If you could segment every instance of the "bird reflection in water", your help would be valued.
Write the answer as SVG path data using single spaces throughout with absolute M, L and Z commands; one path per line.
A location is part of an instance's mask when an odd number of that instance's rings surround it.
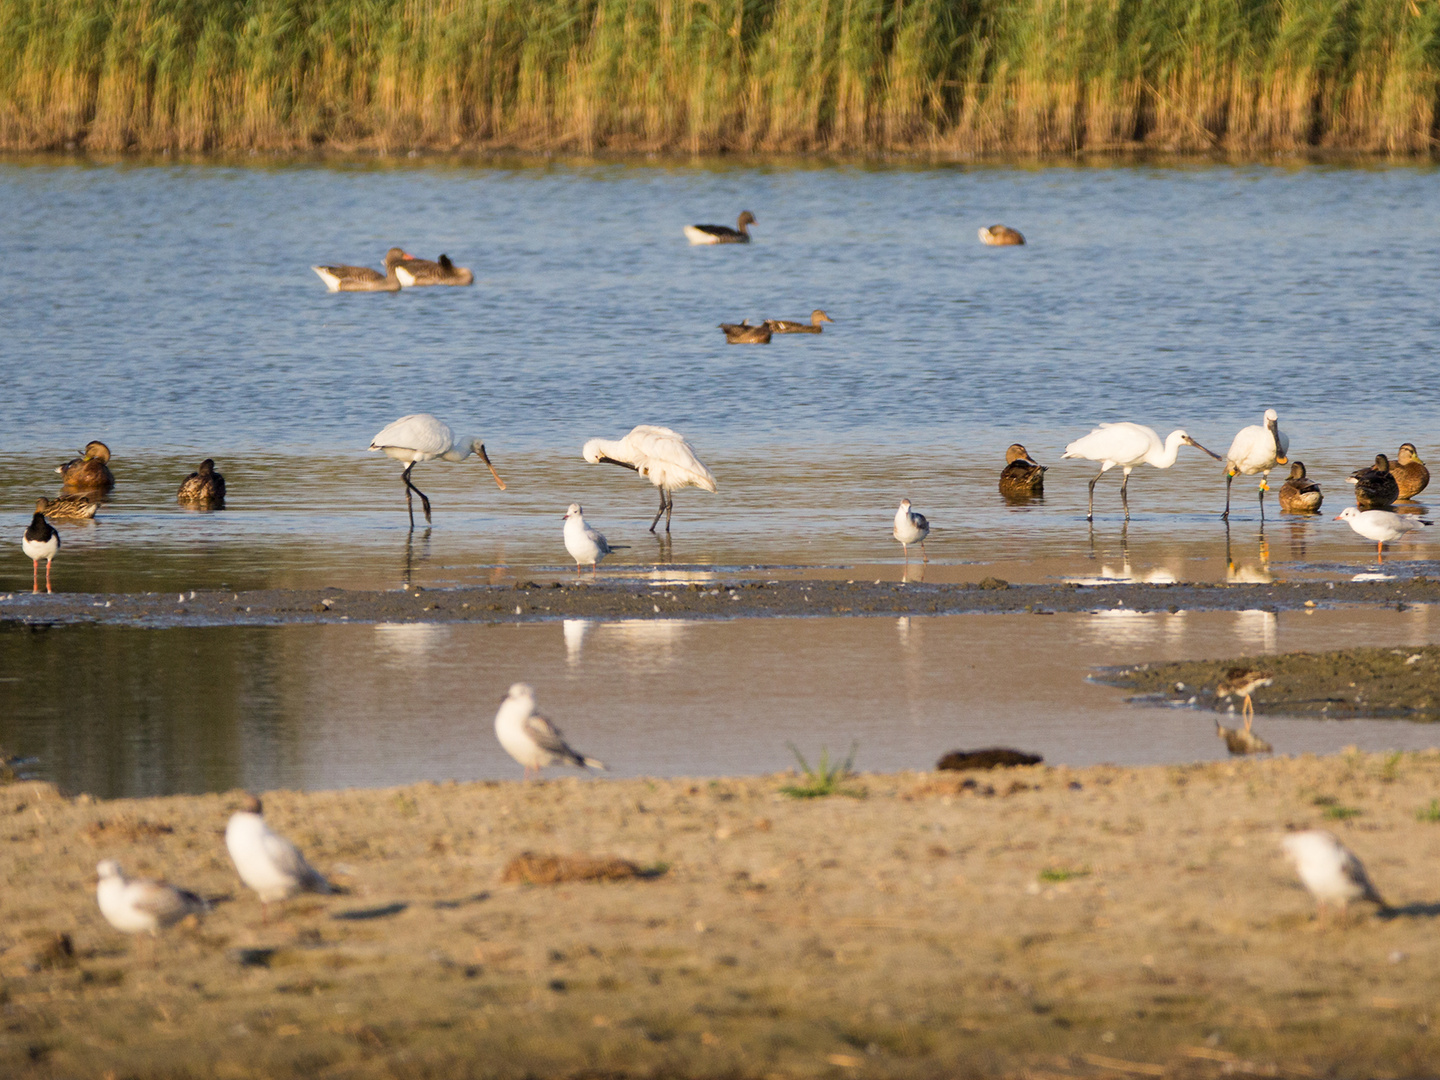
M 417 557 L 413 529 L 406 534 L 403 583 L 407 587 L 411 585 L 413 573 L 417 562 L 422 563 L 429 559 L 432 528 L 428 526 L 423 529 L 420 539 L 420 549 Z
M 1269 568 L 1269 549 L 1263 526 L 1259 530 L 1257 562 L 1253 563 L 1237 563 L 1233 553 L 1230 528 L 1227 520 L 1226 525 L 1226 582 L 1230 584 L 1269 584 L 1275 580 Z

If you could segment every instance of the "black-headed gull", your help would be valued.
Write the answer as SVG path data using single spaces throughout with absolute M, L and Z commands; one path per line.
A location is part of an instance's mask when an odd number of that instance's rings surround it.
M 263 818 L 261 800 L 248 794 L 244 809 L 233 814 L 228 822 L 225 836 L 227 848 L 242 882 L 257 893 L 262 903 L 262 918 L 268 918 L 268 904 L 285 900 L 306 891 L 330 895 L 339 891 L 311 866 L 295 845 L 269 828 Z
M 537 712 L 533 688 L 528 684 L 514 683 L 495 716 L 495 728 L 497 739 L 508 754 L 525 768 L 525 779 L 549 765 L 559 763 L 602 770 L 608 768 L 602 761 L 580 754 L 568 745 L 561 734 L 550 721 Z
M 1398 539 L 1410 532 L 1431 526 L 1434 522 L 1383 510 L 1361 510 L 1356 507 L 1347 507 L 1333 520 L 1344 521 L 1358 534 L 1377 543 L 1377 563 L 1383 563 L 1383 545 Z
M 97 863 L 97 903 L 103 916 L 115 929 L 128 934 L 148 933 L 153 936 L 192 914 L 201 915 L 207 910 L 207 903 L 194 893 L 161 882 L 126 878 L 118 861 L 107 859 Z
M 911 510 L 911 501 L 907 498 L 901 501 L 894 520 L 893 536 L 901 544 L 904 551 L 905 561 L 908 566 L 908 546 L 918 543 L 921 547 L 923 561 L 928 563 L 928 556 L 925 551 L 924 542 L 930 530 L 928 520 L 922 515 Z
M 567 509 L 563 533 L 566 549 L 576 561 L 578 572 L 583 565 L 591 565 L 593 570 L 602 559 L 614 551 L 627 547 L 627 545 L 610 545 L 604 535 L 586 524 L 580 503 L 572 503 Z
M 1363 865 L 1333 834 L 1323 830 L 1309 830 L 1291 834 L 1283 840 L 1282 847 L 1292 862 L 1302 882 L 1317 900 L 1322 919 L 1327 905 L 1332 904 L 1344 910 L 1350 901 L 1364 900 L 1376 903 L 1382 912 L 1390 909 L 1370 881 Z

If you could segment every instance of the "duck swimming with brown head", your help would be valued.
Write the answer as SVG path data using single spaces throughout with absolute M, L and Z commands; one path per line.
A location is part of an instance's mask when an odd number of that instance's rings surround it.
M 345 265 L 317 265 L 310 267 L 325 283 L 330 292 L 399 292 L 402 284 L 396 273 L 396 268 L 401 262 L 414 259 L 401 248 L 393 247 L 387 251 L 384 262 L 385 270 L 384 275 L 369 267 Z
M 107 492 L 114 487 L 114 478 L 107 464 L 111 457 L 110 449 L 102 442 L 92 441 L 81 451 L 82 456 L 73 459 L 56 468 L 56 472 L 60 474 L 64 488 L 70 491 L 92 491 Z
M 1397 461 L 1391 465 L 1390 470 L 1396 481 L 1400 499 L 1406 500 L 1412 499 L 1427 487 L 1430 477 L 1429 470 L 1420 458 L 1414 444 L 1408 442 L 1401 445 L 1397 454 Z
M 832 319 L 821 309 L 814 309 L 808 323 L 804 322 L 787 320 L 765 320 L 763 325 L 773 333 L 784 334 L 804 333 L 809 334 L 819 334 L 823 331 L 822 323 L 833 323 Z
M 999 482 L 1000 493 L 1008 499 L 1026 499 L 1043 495 L 1044 474 L 1048 468 L 1032 460 L 1022 443 L 1011 444 L 1006 453 L 1006 465 L 1002 471 Z
M 724 332 L 728 343 L 733 344 L 770 344 L 772 332 L 766 325 L 751 326 L 746 318 L 741 324 L 719 324 L 719 328 Z
M 207 458 L 184 480 L 177 493 L 177 502 L 215 505 L 224 503 L 226 488 L 224 476 L 215 470 L 213 459 Z
M 1356 486 L 1356 506 L 1362 510 L 1388 508 L 1399 498 L 1399 489 L 1396 478 L 1392 475 L 1388 456 L 1377 453 L 1373 467 L 1358 470 L 1348 478 L 1348 482 Z
M 1307 477 L 1304 462 L 1292 461 L 1288 475 L 1279 492 L 1279 501 L 1282 511 L 1294 513 L 1317 512 L 1320 508 L 1323 498 L 1319 484 Z

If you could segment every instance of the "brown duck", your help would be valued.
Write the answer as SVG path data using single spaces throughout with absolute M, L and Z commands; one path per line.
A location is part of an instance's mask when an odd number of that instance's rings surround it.
M 753 326 L 749 325 L 747 317 L 741 324 L 719 324 L 727 339 L 729 344 L 767 344 L 771 342 L 772 331 L 765 325 Z
M 1006 453 L 1006 464 L 1000 476 L 999 487 L 1001 495 L 1011 499 L 1022 499 L 1043 495 L 1044 472 L 1048 468 L 1033 461 L 1022 444 L 1011 444 Z
M 224 503 L 226 488 L 223 475 L 215 471 L 213 459 L 208 458 L 201 462 L 197 470 L 191 473 L 182 483 L 177 494 L 177 501 L 184 503 L 202 503 L 213 504 Z
M 833 323 L 833 321 L 823 310 L 815 309 L 812 313 L 809 323 L 786 320 L 765 320 L 763 325 L 773 333 L 780 334 L 790 334 L 795 333 L 818 334 L 822 332 L 821 322 Z
M 405 288 L 431 286 L 468 286 L 473 284 L 474 276 L 470 269 L 456 266 L 447 255 L 441 254 L 436 262 L 408 256 L 396 266 L 396 276 Z
M 386 272 L 382 274 L 369 267 L 341 265 L 318 265 L 310 267 L 325 283 L 330 292 L 352 291 L 363 292 L 393 292 L 401 290 L 401 282 L 396 273 L 396 266 L 401 262 L 414 258 L 398 247 L 393 247 L 387 251 L 384 262 Z
M 1291 463 L 1289 475 L 1279 491 L 1279 500 L 1282 511 L 1295 512 L 1314 512 L 1319 510 L 1323 499 L 1319 484 L 1306 476 L 1306 470 L 1303 462 L 1295 461 Z
M 36 503 L 35 512 L 54 520 L 78 520 L 93 519 L 99 507 L 99 503 L 82 494 L 62 495 L 55 499 L 39 498 Z
M 748 232 L 748 225 L 757 223 L 756 219 L 749 210 L 742 212 L 739 216 L 736 229 L 732 229 L 727 226 L 711 224 L 689 225 L 685 226 L 683 231 L 692 245 L 707 245 L 737 243 L 749 243 L 751 238 Z
M 1428 469 L 1420 458 L 1414 444 L 1408 442 L 1400 446 L 1397 456 L 1397 462 L 1391 466 L 1390 471 L 1397 483 L 1400 500 L 1411 500 L 1428 486 L 1430 475 Z
M 114 487 L 114 478 L 107 464 L 111 456 L 109 448 L 102 442 L 92 441 L 83 449 L 81 457 L 75 458 L 56 468 L 56 472 L 61 475 L 63 487 L 71 491 L 94 491 L 107 492 Z
M 1399 498 L 1399 489 L 1395 476 L 1391 473 L 1389 459 L 1383 454 L 1377 454 L 1372 467 L 1356 471 L 1348 478 L 1348 482 L 1356 486 L 1356 506 L 1362 510 L 1387 508 Z
M 983 227 L 978 230 L 980 242 L 988 246 L 1018 246 L 1027 243 L 1021 232 L 998 223 L 987 228 Z

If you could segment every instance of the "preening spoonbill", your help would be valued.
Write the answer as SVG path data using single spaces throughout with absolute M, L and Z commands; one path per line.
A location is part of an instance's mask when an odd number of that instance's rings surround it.
M 412 491 L 420 496 L 426 521 L 431 521 L 431 507 L 427 496 L 411 483 L 411 471 L 415 463 L 436 460 L 460 462 L 475 454 L 483 460 L 501 491 L 507 487 L 494 469 L 482 442 L 478 437 L 467 437 L 457 440 L 451 428 L 431 414 L 411 414 L 397 420 L 386 427 L 373 438 L 369 449 L 382 451 L 391 458 L 407 463 L 402 475 L 405 484 L 410 523 L 414 527 Z
M 408 256 L 395 267 L 395 274 L 405 288 L 429 286 L 467 286 L 473 284 L 474 276 L 470 269 L 456 266 L 446 254 L 440 254 L 438 261 L 430 261 Z
M 47 564 L 46 584 L 48 593 L 52 592 L 50 572 L 51 562 L 60 548 L 60 535 L 49 523 L 38 506 L 30 524 L 23 535 L 22 550 L 26 556 L 32 558 L 32 576 L 33 592 L 38 594 L 38 561 L 43 558 Z
M 1090 481 L 1087 520 L 1093 520 L 1093 494 L 1095 485 L 1105 472 L 1117 466 L 1123 469 L 1121 495 L 1127 521 L 1129 516 L 1127 491 L 1128 477 L 1133 469 L 1142 463 L 1163 469 L 1171 467 L 1177 459 L 1179 447 L 1184 444 L 1197 448 L 1217 460 L 1221 460 L 1219 456 L 1196 442 L 1183 430 L 1173 430 L 1163 443 L 1153 428 L 1130 422 L 1102 424 L 1086 436 L 1067 445 L 1062 457 L 1084 459 L 1101 462 L 1101 472 Z
M 53 499 L 41 498 L 37 500 L 35 510 L 53 520 L 75 520 L 94 519 L 100 504 L 85 494 L 66 494 Z
M 1309 830 L 1290 834 L 1282 842 L 1282 848 L 1293 864 L 1302 882 L 1317 901 L 1323 919 L 1327 904 L 1334 904 L 1343 912 L 1349 902 L 1362 900 L 1376 903 L 1383 912 L 1389 908 L 1372 884 L 1361 861 L 1331 833 L 1321 830 Z
M 1020 499 L 1043 495 L 1043 484 L 1046 467 L 1032 460 L 1024 446 L 1017 443 L 1011 445 L 1006 452 L 1006 465 L 1002 471 L 999 483 L 1000 493 L 1007 498 Z
M 97 903 L 104 918 L 116 929 L 124 933 L 148 933 L 153 936 L 161 929 L 167 928 L 191 914 L 202 915 L 208 906 L 197 894 L 160 882 L 126 878 L 118 862 L 108 859 L 97 864 Z
M 1400 446 L 1397 456 L 1397 462 L 1391 465 L 1390 471 L 1396 480 L 1400 499 L 1407 500 L 1412 499 L 1428 486 L 1430 475 L 1428 469 L 1419 457 L 1415 444 L 1406 442 Z
M 339 891 L 308 863 L 304 856 L 292 842 L 270 829 L 264 819 L 261 801 L 253 795 L 247 795 L 243 809 L 232 814 L 227 824 L 225 839 L 228 852 L 243 883 L 257 893 L 262 904 L 262 918 L 268 918 L 268 904 L 288 899 L 302 892 L 333 894 Z
M 363 292 L 398 292 L 403 285 L 397 274 L 396 268 L 402 261 L 414 258 L 398 247 L 392 247 L 387 251 L 384 261 L 386 272 L 382 274 L 369 267 L 342 265 L 318 265 L 310 267 L 324 282 L 330 292 L 352 291 Z
M 1021 233 L 1002 224 L 998 224 L 987 228 L 982 226 L 978 231 L 981 243 L 987 246 L 1015 246 L 1024 245 L 1026 241 Z
M 1289 475 L 1283 484 L 1278 497 L 1282 510 L 1292 512 L 1317 512 L 1323 500 L 1319 484 L 1307 477 L 1304 462 L 1294 461 L 1291 465 Z
M 213 459 L 207 458 L 199 464 L 197 471 L 191 473 L 182 483 L 177 493 L 177 501 L 215 504 L 224 502 L 226 490 L 224 476 L 215 471 Z
M 605 771 L 608 767 L 597 759 L 585 756 L 572 749 L 552 723 L 537 712 L 533 688 L 526 683 L 514 683 L 495 716 L 495 728 L 497 739 L 508 754 L 525 768 L 525 780 L 549 765 L 559 763 Z
M 893 537 L 902 544 L 906 563 L 908 567 L 908 545 L 919 543 L 922 553 L 922 561 L 928 563 L 928 556 L 925 551 L 924 542 L 930 530 L 928 520 L 922 515 L 911 510 L 912 502 L 906 497 L 900 503 L 894 519 Z
M 91 441 L 81 452 L 82 456 L 72 459 L 54 470 L 61 475 L 63 488 L 73 491 L 97 491 L 107 492 L 113 488 L 115 480 L 107 464 L 111 457 L 111 452 L 103 442 Z
M 706 465 L 700 461 L 685 438 L 670 428 L 640 424 L 620 440 L 591 439 L 584 444 L 582 455 L 588 463 L 608 463 L 632 469 L 660 490 L 660 508 L 649 530 L 654 532 L 662 515 L 666 517 L 666 533 L 670 532 L 670 516 L 673 509 L 673 491 L 692 486 L 714 493 L 716 489 L 715 478 Z
M 820 334 L 823 330 L 822 323 L 828 322 L 833 324 L 833 320 L 821 309 L 816 309 L 812 312 L 809 323 L 797 321 L 766 319 L 762 325 L 773 333 L 784 334 L 804 333 L 809 334 Z
M 684 233 L 692 245 L 707 245 L 751 242 L 747 226 L 758 223 L 752 213 L 746 209 L 739 216 L 737 229 L 732 229 L 727 226 L 710 224 L 690 225 L 684 227 Z
M 1262 522 L 1264 518 L 1263 497 L 1268 488 L 1268 474 L 1277 465 L 1287 464 L 1288 438 L 1278 429 L 1278 415 L 1274 409 L 1266 409 L 1263 425 L 1252 425 L 1241 429 L 1235 437 L 1225 457 L 1226 491 L 1226 507 L 1222 519 L 1229 520 L 1231 485 L 1236 474 L 1253 475 L 1257 473 L 1263 474 L 1258 489 Z
M 1361 510 L 1356 507 L 1347 507 L 1333 520 L 1344 521 L 1358 534 L 1377 543 L 1377 563 L 1383 563 L 1383 545 L 1387 542 L 1392 542 L 1410 532 L 1431 526 L 1434 522 L 1383 510 Z
M 610 545 L 603 534 L 588 526 L 584 520 L 582 508 L 579 503 L 571 503 L 564 517 L 564 540 L 567 550 L 577 562 L 577 574 L 582 565 L 591 565 L 593 570 L 601 560 L 613 551 L 623 549 L 629 545 Z
M 739 324 L 719 324 L 719 328 L 724 332 L 728 343 L 733 344 L 766 344 L 770 343 L 773 331 L 767 325 L 751 326 L 746 318 Z
M 1398 483 L 1391 470 L 1389 461 L 1385 454 L 1377 454 L 1373 467 L 1357 470 L 1347 480 L 1356 487 L 1357 507 L 1363 510 L 1382 508 L 1392 505 L 1399 497 Z

